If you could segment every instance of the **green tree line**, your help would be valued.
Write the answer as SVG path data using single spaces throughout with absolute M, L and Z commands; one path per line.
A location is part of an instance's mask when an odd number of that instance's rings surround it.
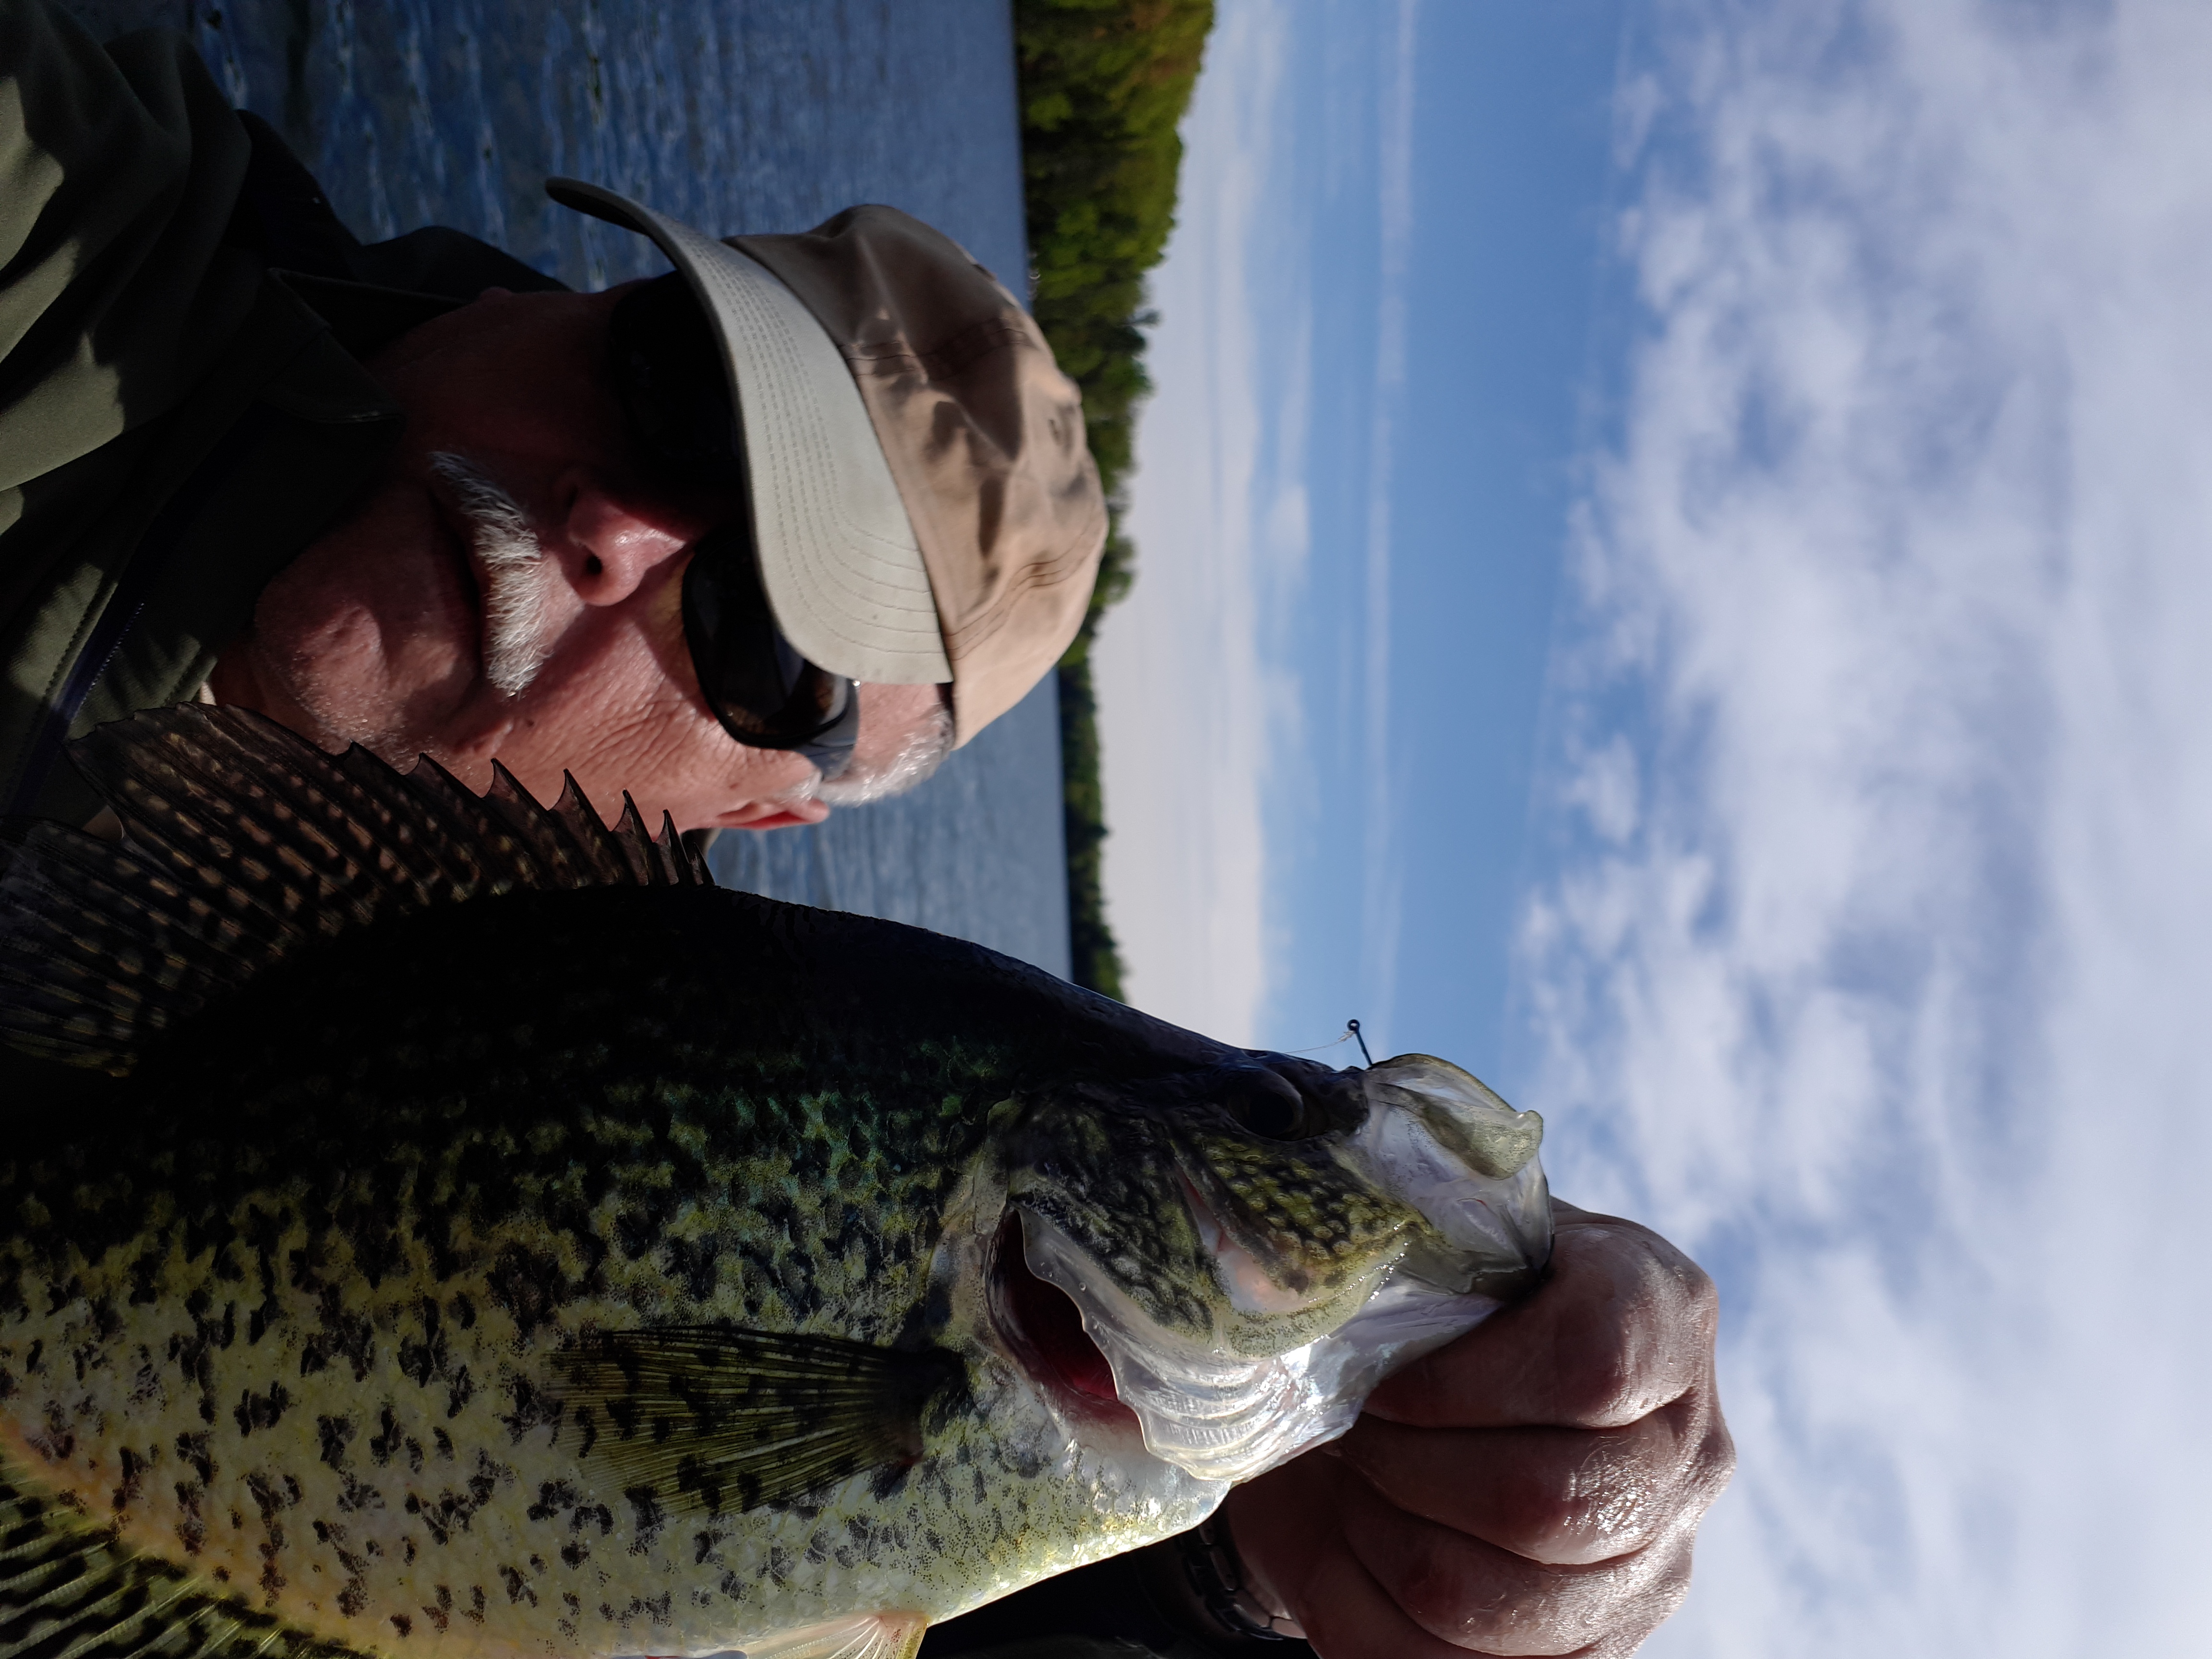
M 1122 967 L 1103 909 L 1101 875 L 1104 825 L 1091 648 L 1101 614 L 1128 591 L 1134 553 L 1120 526 L 1137 407 L 1151 387 L 1145 370 L 1146 274 L 1160 258 L 1173 222 L 1182 148 L 1178 134 L 1213 17 L 1213 0 L 1014 0 L 1022 118 L 1027 230 L 1032 264 L 1034 312 L 1062 368 L 1082 389 L 1091 451 L 1097 461 L 1114 520 L 1099 579 L 1081 630 L 1058 666 L 1073 976 L 1078 983 L 1119 997 Z

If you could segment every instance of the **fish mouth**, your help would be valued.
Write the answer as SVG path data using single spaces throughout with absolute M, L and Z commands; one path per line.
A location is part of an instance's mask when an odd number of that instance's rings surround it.
M 1066 1292 L 1037 1275 L 1028 1263 L 1019 1213 L 1010 1209 L 994 1242 L 989 1280 L 991 1315 L 1003 1338 L 1031 1375 L 1044 1382 L 1061 1405 L 1077 1416 L 1134 1430 L 1138 1425 L 1137 1415 L 1121 1401 L 1107 1356 L 1088 1334 L 1077 1303 Z
M 1148 1454 L 1201 1480 L 1232 1482 L 1249 1479 L 1350 1428 L 1369 1392 L 1392 1368 L 1463 1334 L 1502 1304 L 1496 1297 L 1447 1287 L 1379 1258 L 1362 1285 L 1347 1286 L 1353 1311 L 1333 1328 L 1282 1352 L 1246 1355 L 1227 1340 L 1163 1328 L 1116 1282 L 1111 1271 L 1052 1220 L 1018 1208 L 997 1237 L 993 1282 L 1001 1333 L 1032 1373 L 1076 1408 L 1100 1409 L 1106 1388 L 1134 1423 Z M 1263 1304 L 1294 1299 L 1284 1288 L 1267 1281 L 1256 1260 L 1224 1261 L 1226 1232 L 1213 1240 L 1224 1299 L 1238 1307 L 1249 1301 L 1279 1317 L 1292 1316 Z M 1191 1212 L 1202 1235 L 1220 1222 L 1210 1207 Z M 1097 1375 L 1101 1358 L 1109 1378 Z

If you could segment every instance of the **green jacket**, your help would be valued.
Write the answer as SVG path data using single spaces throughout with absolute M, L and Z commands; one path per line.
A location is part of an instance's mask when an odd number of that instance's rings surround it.
M 314 181 L 264 122 L 229 108 L 187 39 L 170 30 L 145 30 L 101 46 L 43 0 L 0 0 L 0 811 L 84 821 L 97 805 L 62 760 L 62 744 L 98 722 L 196 696 L 223 646 L 244 629 L 264 583 L 369 485 L 397 437 L 402 417 L 361 362 L 398 334 L 495 284 L 520 289 L 562 286 L 486 244 L 440 228 L 364 247 L 338 222 Z
M 40 0 L 0 0 L 0 811 L 87 822 L 98 802 L 64 761 L 63 743 L 99 722 L 196 696 L 223 646 L 246 629 L 262 586 L 370 484 L 399 433 L 403 418 L 360 361 L 407 329 L 496 284 L 516 289 L 562 286 L 484 243 L 440 228 L 364 247 L 341 225 L 311 176 L 258 118 L 228 108 L 187 40 L 168 30 L 143 31 L 102 46 Z M 88 1079 L 0 1045 L 0 1114 L 21 1101 L 61 1109 Z

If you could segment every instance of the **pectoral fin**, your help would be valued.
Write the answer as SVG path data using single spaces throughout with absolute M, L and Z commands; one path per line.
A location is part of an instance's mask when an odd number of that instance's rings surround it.
M 40 1495 L 3 1464 L 0 1464 L 0 1659 L 33 1659 L 33 1656 L 98 1655 L 103 1659 L 359 1659 L 354 1652 L 294 1629 L 179 1569 L 130 1550 L 109 1530 L 90 1525 L 65 1507 Z
M 563 1395 L 582 1462 L 601 1465 L 633 1496 L 643 1486 L 662 1505 L 720 1514 L 776 1504 L 864 1471 L 908 1465 L 921 1454 L 921 1413 L 941 1389 L 957 1385 L 963 1368 L 944 1351 L 904 1352 L 835 1338 L 703 1328 L 664 1328 L 602 1333 L 579 1345 L 566 1356 Z

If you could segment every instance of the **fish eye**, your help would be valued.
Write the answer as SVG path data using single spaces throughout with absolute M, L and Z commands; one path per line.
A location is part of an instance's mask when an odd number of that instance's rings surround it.
M 1243 1128 L 1263 1138 L 1279 1140 L 1304 1139 L 1324 1133 L 1330 1126 L 1324 1112 L 1291 1082 L 1273 1070 L 1259 1066 L 1239 1066 L 1223 1073 L 1212 1094 L 1212 1099 Z

